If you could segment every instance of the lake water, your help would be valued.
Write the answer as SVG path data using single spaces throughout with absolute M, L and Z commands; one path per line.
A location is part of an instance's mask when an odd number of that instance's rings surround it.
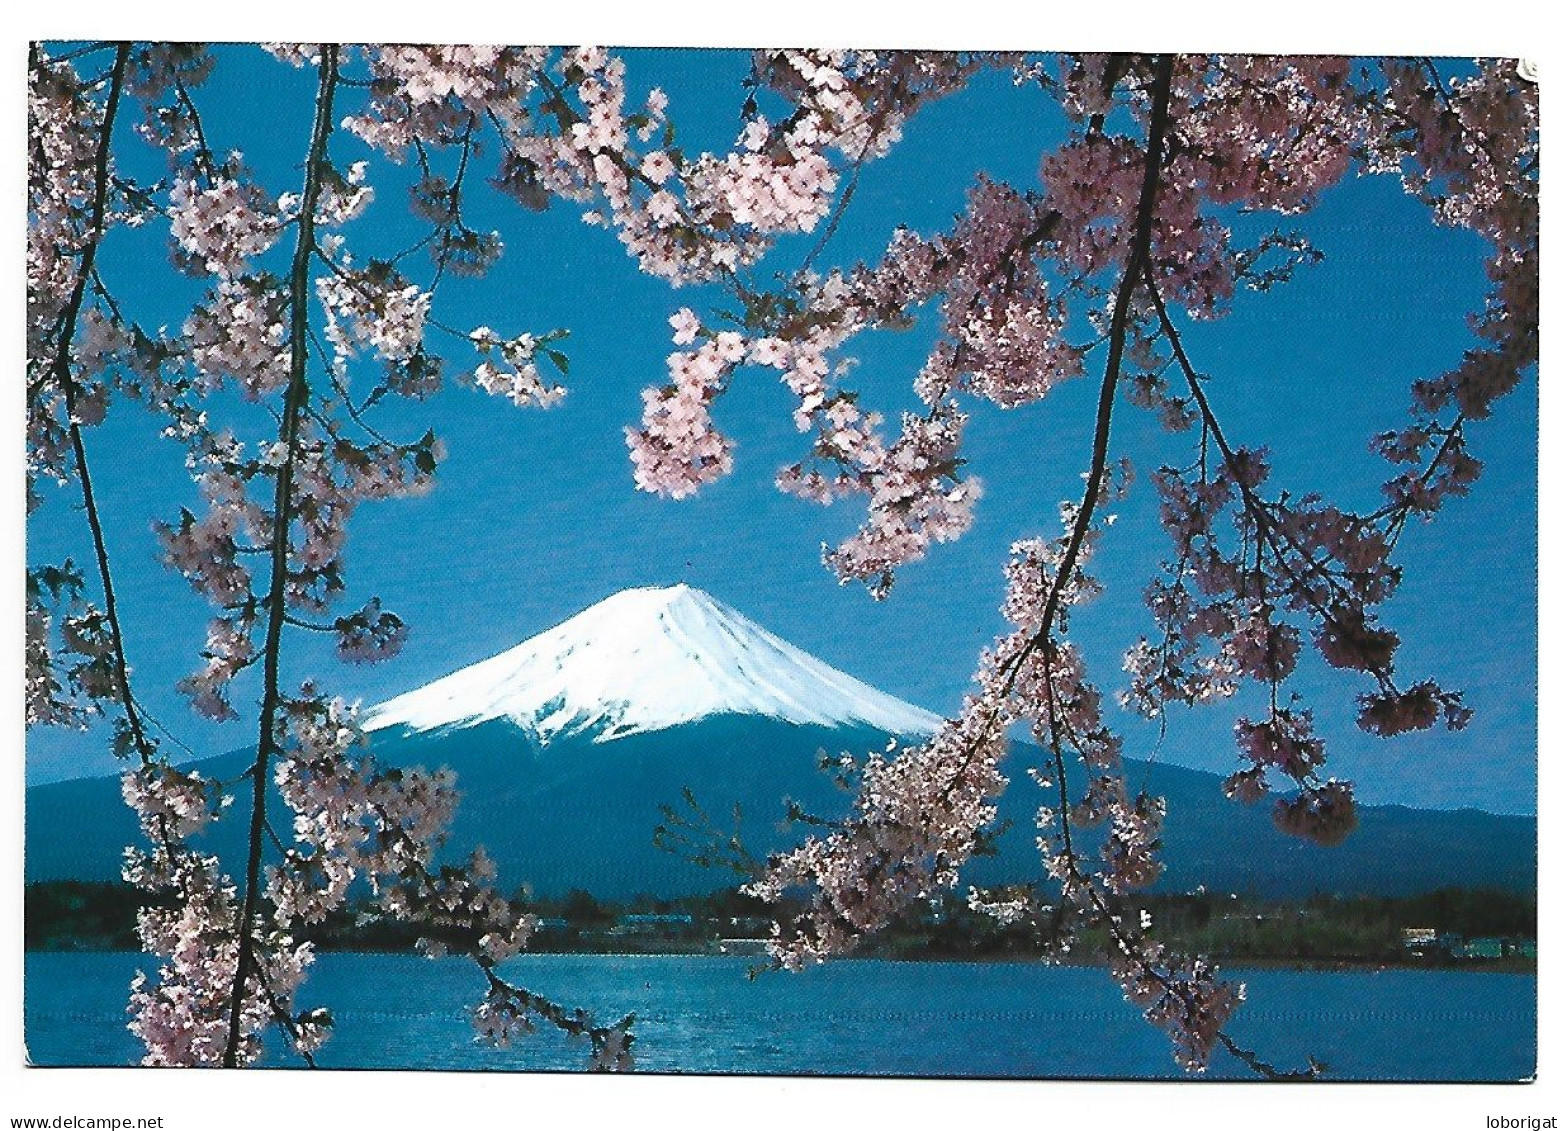
M 636 1011 L 638 1069 L 665 1072 L 1012 1077 L 1179 1078 L 1166 1039 L 1126 1004 L 1104 970 L 1021 963 L 839 962 L 794 975 L 772 972 L 749 980 L 753 958 L 692 956 L 531 955 L 507 963 L 508 975 L 530 988 L 610 1018 Z M 1536 984 L 1533 975 L 1448 970 L 1312 971 L 1233 970 L 1248 986 L 1248 1000 L 1230 1027 L 1234 1037 L 1279 1065 L 1299 1065 L 1309 1053 L 1328 1063 L 1334 1079 L 1512 1081 L 1535 1072 Z M 483 990 L 477 970 L 467 962 L 398 955 L 324 954 L 312 971 L 301 1006 L 328 1005 L 337 1017 L 337 1030 L 318 1057 L 324 1067 L 496 1070 L 573 1070 L 584 1064 L 583 1046 L 543 1030 L 502 1051 L 475 1044 L 465 1011 Z M 140 1046 L 124 1027 L 127 984 L 146 959 L 133 953 L 31 953 L 26 956 L 25 1010 L 28 1053 L 36 1065 L 125 1065 L 137 1062 Z M 1247 1071 L 1220 1051 L 1210 1075 L 1246 1077 Z M 298 1064 L 276 1050 L 263 1063 Z

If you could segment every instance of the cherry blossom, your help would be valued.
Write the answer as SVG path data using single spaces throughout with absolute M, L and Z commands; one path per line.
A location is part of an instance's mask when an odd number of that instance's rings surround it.
M 565 331 L 455 330 L 443 313 L 449 276 L 482 274 L 507 249 L 502 234 L 470 226 L 465 203 L 490 189 L 532 212 L 562 201 L 621 244 L 636 269 L 674 285 L 707 284 L 668 320 L 674 347 L 625 434 L 635 487 L 681 500 L 733 472 L 744 456 L 721 428 L 724 395 L 740 380 L 780 380 L 801 448 L 774 476 L 778 488 L 814 503 L 862 502 L 860 527 L 822 556 L 835 576 L 885 598 L 902 570 L 971 530 L 984 487 L 967 469 L 964 434 L 974 413 L 1053 411 L 1056 389 L 1096 371 L 1100 391 L 1082 495 L 1063 504 L 1059 534 L 1018 538 L 1003 571 L 1005 631 L 982 653 L 964 706 L 927 741 L 838 763 L 855 796 L 848 813 L 767 861 L 745 890 L 780 906 L 770 952 L 791 969 L 847 952 L 935 891 L 959 885 L 1006 788 L 1037 790 L 1038 884 L 969 897 L 972 907 L 1038 934 L 1057 956 L 1091 931 L 1123 993 L 1196 1072 L 1221 1048 L 1263 1075 L 1285 1075 L 1233 1040 L 1225 1028 L 1246 995 L 1203 957 L 1170 952 L 1134 895 L 1159 879 L 1165 803 L 1127 784 L 1110 703 L 1147 716 L 1257 693 L 1233 728 L 1239 765 L 1222 788 L 1242 805 L 1270 799 L 1279 832 L 1331 847 L 1354 834 L 1356 798 L 1316 728 L 1336 705 L 1304 702 L 1294 690 L 1303 666 L 1323 664 L 1360 680 L 1349 714 L 1379 740 L 1470 719 L 1462 693 L 1402 669 L 1402 634 L 1385 616 L 1403 578 L 1402 532 L 1471 490 L 1484 470 L 1468 433 L 1538 365 L 1538 96 L 1511 62 L 1214 55 L 1023 55 L 793 49 L 755 52 L 731 141 L 700 153 L 682 145 L 676 103 L 625 55 L 596 47 L 267 44 L 278 64 L 315 75 L 315 113 L 296 184 L 265 185 L 239 153 L 213 151 L 200 106 L 215 57 L 199 44 L 100 44 L 59 57 L 37 44 L 29 54 L 27 505 L 78 497 L 94 558 L 28 569 L 25 670 L 28 725 L 75 725 L 108 714 L 143 841 L 127 851 L 125 877 L 153 895 L 138 928 L 152 967 L 131 986 L 130 1021 L 151 1065 L 253 1063 L 272 1027 L 310 1064 L 334 1024 L 327 1008 L 300 1005 L 313 955 L 299 931 L 341 907 L 354 883 L 368 884 L 382 914 L 421 924 L 427 953 L 461 953 L 479 975 L 478 1038 L 502 1045 L 545 1025 L 584 1040 L 591 1068 L 632 1068 L 633 1017 L 606 1022 L 508 981 L 500 965 L 527 947 L 535 922 L 500 890 L 489 858 L 445 849 L 458 786 L 445 770 L 385 766 L 369 753 L 354 709 L 317 685 L 285 681 L 285 638 L 323 632 L 349 663 L 387 659 L 416 628 L 359 588 L 345 550 L 359 507 L 429 492 L 448 453 L 436 429 L 388 436 L 375 409 L 390 398 L 429 399 L 446 374 L 521 407 L 553 407 L 566 393 Z M 1476 341 L 1441 374 L 1411 374 L 1409 414 L 1369 438 L 1390 467 L 1379 505 L 1352 508 L 1278 475 L 1271 453 L 1228 431 L 1207 389 L 1251 376 L 1204 370 L 1184 339 L 1186 319 L 1221 319 L 1243 293 L 1274 291 L 1322 256 L 1296 224 L 1349 176 L 1394 175 L 1437 224 L 1472 232 L 1484 250 L 1489 293 L 1471 321 Z M 155 527 L 164 561 L 213 606 L 183 691 L 200 714 L 257 723 L 249 802 L 169 763 L 139 711 L 91 467 L 92 432 L 126 397 L 140 401 L 183 453 L 194 493 Z M 977 175 L 958 215 L 932 233 L 898 227 L 871 261 L 824 266 L 865 164 L 888 155 L 923 108 L 993 68 L 1059 105 L 1064 134 L 1030 161 L 1030 184 Z M 1152 623 L 1124 654 L 1125 687 L 1103 693 L 1074 634 L 1073 612 L 1101 591 L 1087 563 L 1115 547 L 1108 508 L 1132 486 L 1117 403 L 1155 414 L 1177 454 L 1145 471 L 1170 549 L 1143 593 Z M 96 249 L 119 228 L 166 224 L 172 265 L 199 281 L 188 315 L 152 330 Z M 932 346 L 907 376 L 913 408 L 882 412 L 851 377 L 857 338 L 926 322 Z M 409 163 L 417 242 L 367 258 L 354 245 L 388 205 L 372 184 L 380 160 Z M 287 810 L 274 845 L 255 832 L 241 873 L 186 840 L 232 811 L 270 822 L 273 788 Z M 166 173 L 143 181 L 123 145 L 152 146 Z M 1041 752 L 1034 765 L 1008 766 L 1014 730 Z M 1243 242 L 1242 214 L 1275 216 L 1282 226 Z M 799 264 L 780 263 L 789 236 L 810 246 Z M 242 672 L 261 684 L 254 702 L 233 691 Z

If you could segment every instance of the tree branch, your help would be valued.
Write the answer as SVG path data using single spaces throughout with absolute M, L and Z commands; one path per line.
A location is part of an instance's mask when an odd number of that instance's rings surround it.
M 95 163 L 95 179 L 89 234 L 83 248 L 77 276 L 60 321 L 60 337 L 50 372 L 63 393 L 67 417 L 67 427 L 79 475 L 84 510 L 90 530 L 111 633 L 116 690 L 133 740 L 144 762 L 152 757 L 152 745 L 147 737 L 130 688 L 121 625 L 102 523 L 92 483 L 86 449 L 77 413 L 79 393 L 71 368 L 71 347 L 86 290 L 93 276 L 96 253 L 104 233 L 112 132 L 120 101 L 130 44 L 118 43 Z
M 1265 540 L 1280 569 L 1293 575 L 1286 547 L 1298 556 L 1311 573 L 1315 573 L 1335 596 L 1342 594 L 1344 587 L 1340 579 L 1276 521 L 1265 503 L 1247 483 L 1233 448 L 1228 443 L 1161 295 L 1152 271 L 1147 270 L 1144 279 L 1145 288 L 1200 413 L 1206 431 L 1212 434 L 1225 465 L 1236 484 L 1245 510 L 1256 524 L 1259 542 Z M 1342 630 L 1346 627 L 1331 605 L 1318 600 L 1302 589 L 1303 598 L 1326 625 Z M 1378 668 L 1370 672 L 1381 687 L 1391 693 L 1397 690 L 1390 670 Z
M 1151 270 L 1150 252 L 1165 134 L 1169 123 L 1170 92 L 1173 70 L 1173 55 L 1162 55 L 1157 63 L 1142 182 L 1133 237 L 1113 309 L 1105 373 L 1100 392 L 1088 481 L 1065 552 L 1048 597 L 1037 639 L 1048 638 L 1069 576 L 1076 564 L 1099 498 L 1106 467 L 1115 393 L 1119 379 L 1131 302 L 1144 270 Z
M 278 471 L 271 552 L 271 584 L 267 602 L 267 627 L 263 655 L 264 684 L 256 758 L 252 776 L 253 794 L 248 856 L 235 976 L 229 1004 L 229 1027 L 223 1058 L 224 1067 L 237 1067 L 245 991 L 255 963 L 254 923 L 258 901 L 269 759 L 277 751 L 276 726 L 280 703 L 279 674 L 281 635 L 287 611 L 286 594 L 294 464 L 301 417 L 310 391 L 307 373 L 309 338 L 308 288 L 310 260 L 314 247 L 314 224 L 327 141 L 333 127 L 332 106 L 337 74 L 337 45 L 323 44 L 316 104 L 290 278 L 290 377 L 278 436 L 288 455 Z

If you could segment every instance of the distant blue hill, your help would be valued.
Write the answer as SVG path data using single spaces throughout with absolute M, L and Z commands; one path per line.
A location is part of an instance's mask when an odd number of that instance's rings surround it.
M 871 727 L 804 725 L 753 715 L 719 715 L 595 744 L 588 734 L 558 737 L 544 746 L 507 719 L 419 733 L 387 726 L 371 736 L 376 754 L 394 764 L 451 767 L 463 796 L 449 848 L 455 856 L 482 842 L 494 858 L 507 889 L 526 883 L 541 896 L 582 888 L 604 899 L 703 893 L 734 882 L 733 874 L 703 869 L 653 847 L 661 802 L 679 806 L 686 787 L 726 830 L 734 802 L 742 804 L 744 840 L 756 855 L 788 846 L 808 830 L 780 828 L 786 797 L 823 816 L 846 812 L 849 797 L 817 768 L 819 750 L 863 752 L 885 746 L 887 734 Z M 1322 892 L 1403 895 L 1449 886 L 1535 890 L 1535 819 L 1469 810 L 1433 811 L 1391 806 L 1364 806 L 1357 831 L 1340 847 L 1323 849 L 1276 832 L 1266 806 L 1245 807 L 1224 798 L 1217 775 L 1166 764 L 1127 763 L 1128 779 L 1168 798 L 1162 891 L 1185 891 L 1197 887 L 1283 898 Z M 123 850 L 140 836 L 114 776 L 33 786 L 27 793 L 25 874 L 29 881 L 116 878 Z M 1001 819 L 1012 824 L 998 839 L 999 855 L 973 861 L 964 878 L 981 885 L 1040 877 L 1032 815 L 1045 797 L 1022 770 L 1039 759 L 1039 750 L 1018 744 L 1006 767 L 1014 781 L 1000 803 Z M 204 840 L 231 864 L 242 859 L 243 821 L 230 818 Z M 205 774 L 233 782 L 250 763 L 249 752 L 235 752 L 199 764 Z
M 662 803 L 681 807 L 686 788 L 719 824 L 741 804 L 744 843 L 759 858 L 797 842 L 808 830 L 780 827 L 788 798 L 820 817 L 842 816 L 850 800 L 818 767 L 819 752 L 864 754 L 898 734 L 917 740 L 940 724 L 940 718 L 827 665 L 700 590 L 678 586 L 626 589 L 513 647 L 400 695 L 370 710 L 365 720 L 376 754 L 391 764 L 456 770 L 462 799 L 449 847 L 455 855 L 486 845 L 508 889 L 527 883 L 541 896 L 582 888 L 603 899 L 700 894 L 737 882 L 733 874 L 706 870 L 652 845 Z M 1327 892 L 1400 895 L 1453 885 L 1531 891 L 1535 888 L 1535 824 L 1532 818 L 1377 807 L 1363 809 L 1359 831 L 1342 846 L 1326 850 L 1275 831 L 1265 805 L 1247 809 L 1223 798 L 1218 776 L 1169 765 L 1127 764 L 1129 780 L 1169 798 L 1163 889 L 1183 892 L 1198 887 L 1287 898 Z M 26 876 L 31 880 L 116 878 L 124 847 L 140 836 L 114 777 L 36 785 L 27 792 Z M 1012 754 L 997 855 L 973 861 L 967 879 L 981 885 L 1041 878 L 1033 818 L 1044 797 L 1022 770 L 1041 763 L 1040 751 L 1022 744 Z M 243 859 L 243 820 L 229 820 L 209 835 L 212 849 L 231 864 Z M 200 764 L 207 777 L 236 782 L 253 757 L 242 750 Z

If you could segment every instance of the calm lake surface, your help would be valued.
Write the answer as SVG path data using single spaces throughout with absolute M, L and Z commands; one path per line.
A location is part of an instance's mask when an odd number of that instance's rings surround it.
M 612 1018 L 633 1010 L 638 1015 L 636 1051 L 639 1069 L 666 1072 L 1021 1077 L 1180 1077 L 1166 1040 L 1125 1003 L 1104 969 L 1019 964 L 841 961 L 795 975 L 770 973 L 748 980 L 753 958 L 692 956 L 532 955 L 507 963 L 508 974 L 530 988 Z M 1297 1065 L 1310 1053 L 1327 1062 L 1335 1079 L 1512 1081 L 1535 1072 L 1536 984 L 1533 975 L 1447 970 L 1305 971 L 1267 969 L 1230 971 L 1248 985 L 1248 999 L 1230 1029 L 1234 1037 L 1280 1065 Z M 318 1057 L 324 1067 L 492 1070 L 576 1070 L 586 1061 L 583 1046 L 543 1030 L 504 1051 L 475 1045 L 465 1011 L 483 989 L 476 969 L 460 959 L 434 961 L 405 955 L 324 954 L 311 972 L 301 1006 L 328 1005 L 337 1017 L 337 1030 Z M 26 956 L 26 1042 L 34 1065 L 127 1065 L 139 1059 L 140 1046 L 124 1027 L 127 984 L 146 959 L 134 953 L 31 953 Z M 1220 1052 L 1209 1075 L 1244 1078 L 1248 1071 Z M 264 1059 L 270 1065 L 298 1064 L 279 1050 Z

